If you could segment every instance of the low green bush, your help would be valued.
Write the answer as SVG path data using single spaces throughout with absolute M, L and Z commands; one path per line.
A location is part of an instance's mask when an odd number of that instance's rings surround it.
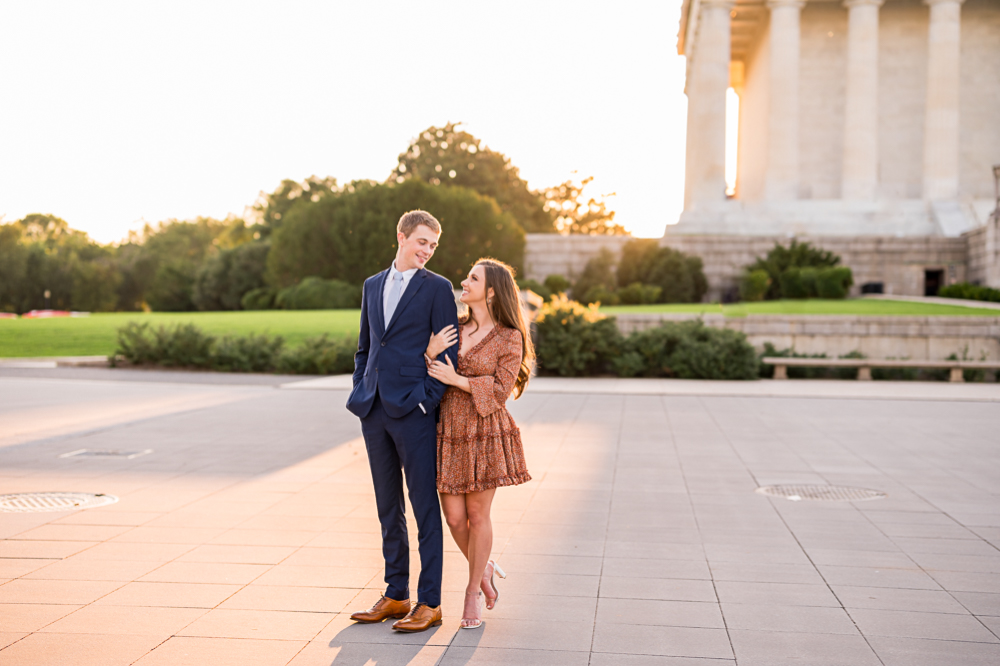
M 782 296 L 787 299 L 805 299 L 809 297 L 805 282 L 802 278 L 802 270 L 797 267 L 791 267 L 784 270 L 779 276 L 779 282 Z
M 277 290 L 271 287 L 262 287 L 249 291 L 242 296 L 240 303 L 243 310 L 265 310 L 273 308 L 275 299 L 277 294 Z
M 771 284 L 771 279 L 767 272 L 760 269 L 745 272 L 742 278 L 739 286 L 740 296 L 743 301 L 754 302 L 763 300 Z
M 609 370 L 612 359 L 620 352 L 622 338 L 613 319 L 600 314 L 594 306 L 589 308 L 558 294 L 542 307 L 535 320 L 537 361 L 540 373 L 568 377 L 600 374 Z
M 527 289 L 532 291 L 543 298 L 545 300 L 549 300 L 553 293 L 543 284 L 531 279 L 518 279 L 516 282 L 519 289 Z
M 564 276 L 556 274 L 552 274 L 547 276 L 544 281 L 545 286 L 553 295 L 568 292 L 572 285 L 570 281 Z
M 815 284 L 817 297 L 825 299 L 841 299 L 846 298 L 853 283 L 853 275 L 850 268 L 841 266 L 820 269 L 816 271 Z
M 113 367 L 125 362 L 134 365 L 153 365 L 237 372 L 280 372 L 292 374 L 336 374 L 353 372 L 356 341 L 353 335 L 335 340 L 326 335 L 307 339 L 298 347 L 286 350 L 283 338 L 264 335 L 224 336 L 220 340 L 205 334 L 192 324 L 153 329 L 146 323 L 130 322 L 118 330 L 118 342 L 115 352 L 108 358 Z
M 808 274 L 804 281 L 801 274 L 786 278 L 795 293 L 804 295 L 793 295 L 785 292 L 782 277 L 785 272 L 792 268 L 802 269 L 807 268 L 822 269 L 839 265 L 840 257 L 830 252 L 814 247 L 809 242 L 801 243 L 793 240 L 788 248 L 776 243 L 765 257 L 759 257 L 744 269 L 748 272 L 762 270 L 767 273 L 771 280 L 765 299 L 794 298 L 808 298 L 811 278 Z
M 672 248 L 659 246 L 659 241 L 651 239 L 635 239 L 624 244 L 617 272 L 617 283 L 619 287 L 626 287 L 634 283 L 659 286 L 661 290 L 658 302 L 677 303 L 691 302 L 695 303 L 700 302 L 707 290 L 707 280 L 703 271 L 703 263 L 700 257 L 690 256 Z
M 156 362 L 159 355 L 150 332 L 150 327 L 148 323 L 129 322 L 118 330 L 116 351 L 108 358 L 113 368 L 119 358 L 130 363 L 137 365 Z
M 977 285 L 966 282 L 949 285 L 939 289 L 938 296 L 950 298 L 985 301 L 990 302 L 1000 302 L 1000 289 Z
M 168 327 L 162 326 L 154 330 L 146 323 L 130 322 L 118 330 L 116 351 L 111 358 L 112 366 L 118 357 L 134 364 L 142 364 L 153 363 L 168 367 L 191 367 L 202 368 L 209 367 L 215 338 L 204 333 L 192 324 L 182 324 Z
M 622 354 L 614 360 L 614 367 L 619 376 L 669 377 L 688 379 L 755 379 L 758 375 L 758 360 L 755 351 L 741 332 L 705 326 L 701 320 L 683 322 L 669 322 L 654 328 L 634 333 L 624 342 Z
M 330 309 L 351 309 L 360 307 L 362 292 L 361 287 L 356 287 L 340 280 L 327 280 L 314 276 L 305 278 L 297 285 L 283 289 L 277 293 L 275 300 L 275 307 L 290 310 Z
M 662 288 L 655 285 L 645 285 L 639 282 L 635 282 L 618 290 L 616 294 L 620 303 L 629 305 L 636 304 L 651 304 L 659 302 Z
M 250 372 L 261 373 L 273 371 L 284 344 L 284 340 L 281 336 L 273 337 L 252 334 L 245 336 L 225 336 L 216 343 L 211 358 L 211 368 L 215 370 L 234 372 Z
M 572 286 L 572 299 L 585 303 L 592 303 L 601 300 L 591 295 L 613 293 L 617 286 L 615 278 L 615 270 L 616 260 L 614 254 L 606 248 L 602 248 L 600 252 L 589 260 Z
M 287 350 L 278 357 L 277 371 L 281 373 L 294 374 L 345 374 L 354 372 L 354 355 L 357 350 L 356 340 L 350 337 L 334 339 L 325 334 L 321 336 L 307 339 L 298 347 Z
M 620 301 L 618 293 L 603 286 L 597 286 L 588 290 L 584 296 L 583 301 L 588 304 L 596 304 L 608 306 L 618 305 Z
M 815 298 L 818 294 L 817 282 L 820 269 L 811 266 L 799 269 L 799 273 L 802 286 L 807 298 Z

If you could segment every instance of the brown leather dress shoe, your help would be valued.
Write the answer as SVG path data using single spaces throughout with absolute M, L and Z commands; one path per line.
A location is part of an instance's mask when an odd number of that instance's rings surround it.
M 383 595 L 378 602 L 369 609 L 365 611 L 357 612 L 351 615 L 352 620 L 362 623 L 377 623 L 389 618 L 397 619 L 406 617 L 412 611 L 409 599 L 399 601 L 386 597 Z
M 393 623 L 392 628 L 397 631 L 406 632 L 420 632 L 442 623 L 442 614 L 440 606 L 432 608 L 423 603 L 417 603 L 412 609 L 406 617 Z

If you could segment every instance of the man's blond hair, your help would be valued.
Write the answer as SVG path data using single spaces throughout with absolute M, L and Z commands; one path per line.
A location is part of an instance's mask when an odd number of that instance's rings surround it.
M 397 233 L 403 233 L 407 239 L 418 226 L 422 225 L 426 226 L 436 233 L 441 234 L 441 225 L 436 218 L 428 212 L 421 210 L 414 210 L 406 213 L 401 217 L 397 225 Z

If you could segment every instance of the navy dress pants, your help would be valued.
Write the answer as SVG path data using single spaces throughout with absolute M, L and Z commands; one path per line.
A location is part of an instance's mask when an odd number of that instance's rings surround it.
M 435 608 L 440 605 L 443 563 L 443 533 L 439 501 L 436 489 L 436 424 L 433 414 L 425 414 L 418 408 L 401 418 L 391 418 L 386 413 L 377 393 L 371 411 L 361 421 L 374 484 L 378 515 L 381 526 L 385 567 L 386 597 L 398 600 L 409 599 L 409 547 L 404 505 L 403 472 L 418 528 L 418 546 L 421 567 L 416 600 Z

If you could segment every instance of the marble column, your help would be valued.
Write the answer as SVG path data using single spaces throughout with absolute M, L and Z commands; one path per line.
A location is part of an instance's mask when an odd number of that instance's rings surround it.
M 955 199 L 958 195 L 959 171 L 960 23 L 962 0 L 924 0 L 930 7 L 930 19 L 928 37 L 928 70 L 924 142 L 924 174 L 923 193 L 924 199 L 933 200 Z
M 735 4 L 735 0 L 701 0 L 694 48 L 688 50 L 689 68 L 686 91 L 688 104 L 685 192 L 685 210 L 700 202 L 720 202 L 726 200 L 725 153 L 726 93 L 729 86 L 730 56 L 730 12 Z
M 768 136 L 768 159 L 765 177 L 765 198 L 769 200 L 793 200 L 799 197 L 799 120 L 800 14 L 806 0 L 768 0 L 767 5 L 770 10 L 770 82 Z
M 843 3 L 848 9 L 847 59 L 844 139 L 842 165 L 842 198 L 846 200 L 874 200 L 877 194 L 878 180 L 878 61 L 879 39 L 879 10 L 884 0 L 847 0 Z

